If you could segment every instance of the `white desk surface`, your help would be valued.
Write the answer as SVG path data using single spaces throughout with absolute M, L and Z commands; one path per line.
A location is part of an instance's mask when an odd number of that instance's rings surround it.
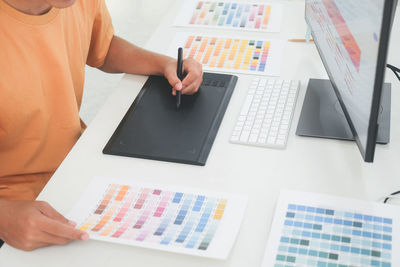
M 314 45 L 289 43 L 286 46 L 281 78 L 301 80 L 302 84 L 286 150 L 269 149 L 230 144 L 228 141 L 252 76 L 241 75 L 205 167 L 194 166 L 115 156 L 103 155 L 102 150 L 147 78 L 127 74 L 108 101 L 64 161 L 38 199 L 47 201 L 63 214 L 67 214 L 79 197 L 92 177 L 99 175 L 108 176 L 130 176 L 147 182 L 194 187 L 206 190 L 241 193 L 249 195 L 249 202 L 239 234 L 228 259 L 224 261 L 201 258 L 96 241 L 74 242 L 66 246 L 56 246 L 29 252 L 20 251 L 6 245 L 0 251 L 0 265 L 9 267 L 20 266 L 60 267 L 65 266 L 147 266 L 184 267 L 206 266 L 257 267 L 261 265 L 276 201 L 280 190 L 287 189 L 326 193 L 362 199 L 375 200 L 393 191 L 400 189 L 400 85 L 391 72 L 387 71 L 386 80 L 393 83 L 392 96 L 391 144 L 377 146 L 374 164 L 364 163 L 356 144 L 351 142 L 305 138 L 294 135 L 309 78 L 325 78 L 326 74 Z M 283 27 L 281 33 L 242 33 L 249 36 L 287 39 L 304 37 L 306 26 L 304 20 L 304 2 L 293 1 L 281 2 L 285 3 Z M 175 15 L 182 0 L 177 0 L 146 47 L 158 52 L 167 52 L 169 43 L 176 31 L 199 32 L 192 29 L 171 27 Z M 400 42 L 400 17 L 396 16 L 388 62 L 400 66 L 399 46 Z M 217 30 L 204 30 L 203 33 L 217 33 Z M 230 33 L 235 36 L 236 31 L 227 31 L 223 34 Z

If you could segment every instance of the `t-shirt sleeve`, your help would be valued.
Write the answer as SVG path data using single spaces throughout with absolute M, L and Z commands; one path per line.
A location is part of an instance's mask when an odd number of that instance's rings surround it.
M 95 67 L 101 67 L 104 63 L 114 34 L 114 30 L 111 18 L 107 8 L 104 0 L 97 0 L 97 8 L 95 12 L 89 51 L 86 63 L 90 66 Z

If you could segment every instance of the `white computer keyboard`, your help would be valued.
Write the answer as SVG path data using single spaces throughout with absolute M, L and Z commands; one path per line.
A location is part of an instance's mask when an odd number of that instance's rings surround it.
M 300 81 L 267 79 L 269 78 L 255 77 L 252 81 L 245 100 L 230 139 L 232 143 L 242 144 L 275 148 L 285 148 L 295 107 Z

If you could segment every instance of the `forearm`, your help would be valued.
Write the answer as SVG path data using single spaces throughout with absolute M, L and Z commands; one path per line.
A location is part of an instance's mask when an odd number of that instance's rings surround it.
M 168 63 L 176 59 L 145 50 L 130 43 L 121 38 L 114 36 L 111 42 L 109 50 L 104 65 L 98 69 L 105 72 L 112 73 L 126 73 L 144 75 L 163 75 L 165 67 Z
M 191 58 L 183 60 L 183 71 L 185 74 L 185 78 L 181 81 L 177 75 L 177 60 L 173 58 L 148 51 L 140 48 L 116 36 L 114 36 L 111 42 L 109 50 L 104 64 L 98 69 L 110 73 L 126 73 L 144 75 L 162 75 L 167 79 L 172 88 L 172 94 L 175 95 L 177 91 L 181 91 L 182 94 L 193 94 L 197 92 L 202 82 L 202 68 L 201 64 Z
M 1 198 L 0 199 L 0 239 L 4 239 L 5 232 L 7 228 L 7 221 L 9 218 L 6 213 L 7 207 L 8 204 L 9 206 L 9 200 L 8 200 Z

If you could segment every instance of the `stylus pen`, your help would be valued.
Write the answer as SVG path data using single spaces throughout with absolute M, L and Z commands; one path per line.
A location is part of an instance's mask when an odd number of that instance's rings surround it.
M 300 43 L 305 43 L 308 41 L 306 39 L 290 39 L 287 41 L 291 42 Z M 310 40 L 309 41 L 310 42 L 314 42 L 314 40 L 312 39 Z
M 178 49 L 177 67 L 177 74 L 178 78 L 182 81 L 183 80 L 182 65 L 183 64 L 182 61 L 183 60 L 182 57 L 183 50 L 180 46 Z M 176 92 L 176 105 L 177 109 L 179 109 L 181 104 L 181 92 L 182 91 L 178 90 Z

